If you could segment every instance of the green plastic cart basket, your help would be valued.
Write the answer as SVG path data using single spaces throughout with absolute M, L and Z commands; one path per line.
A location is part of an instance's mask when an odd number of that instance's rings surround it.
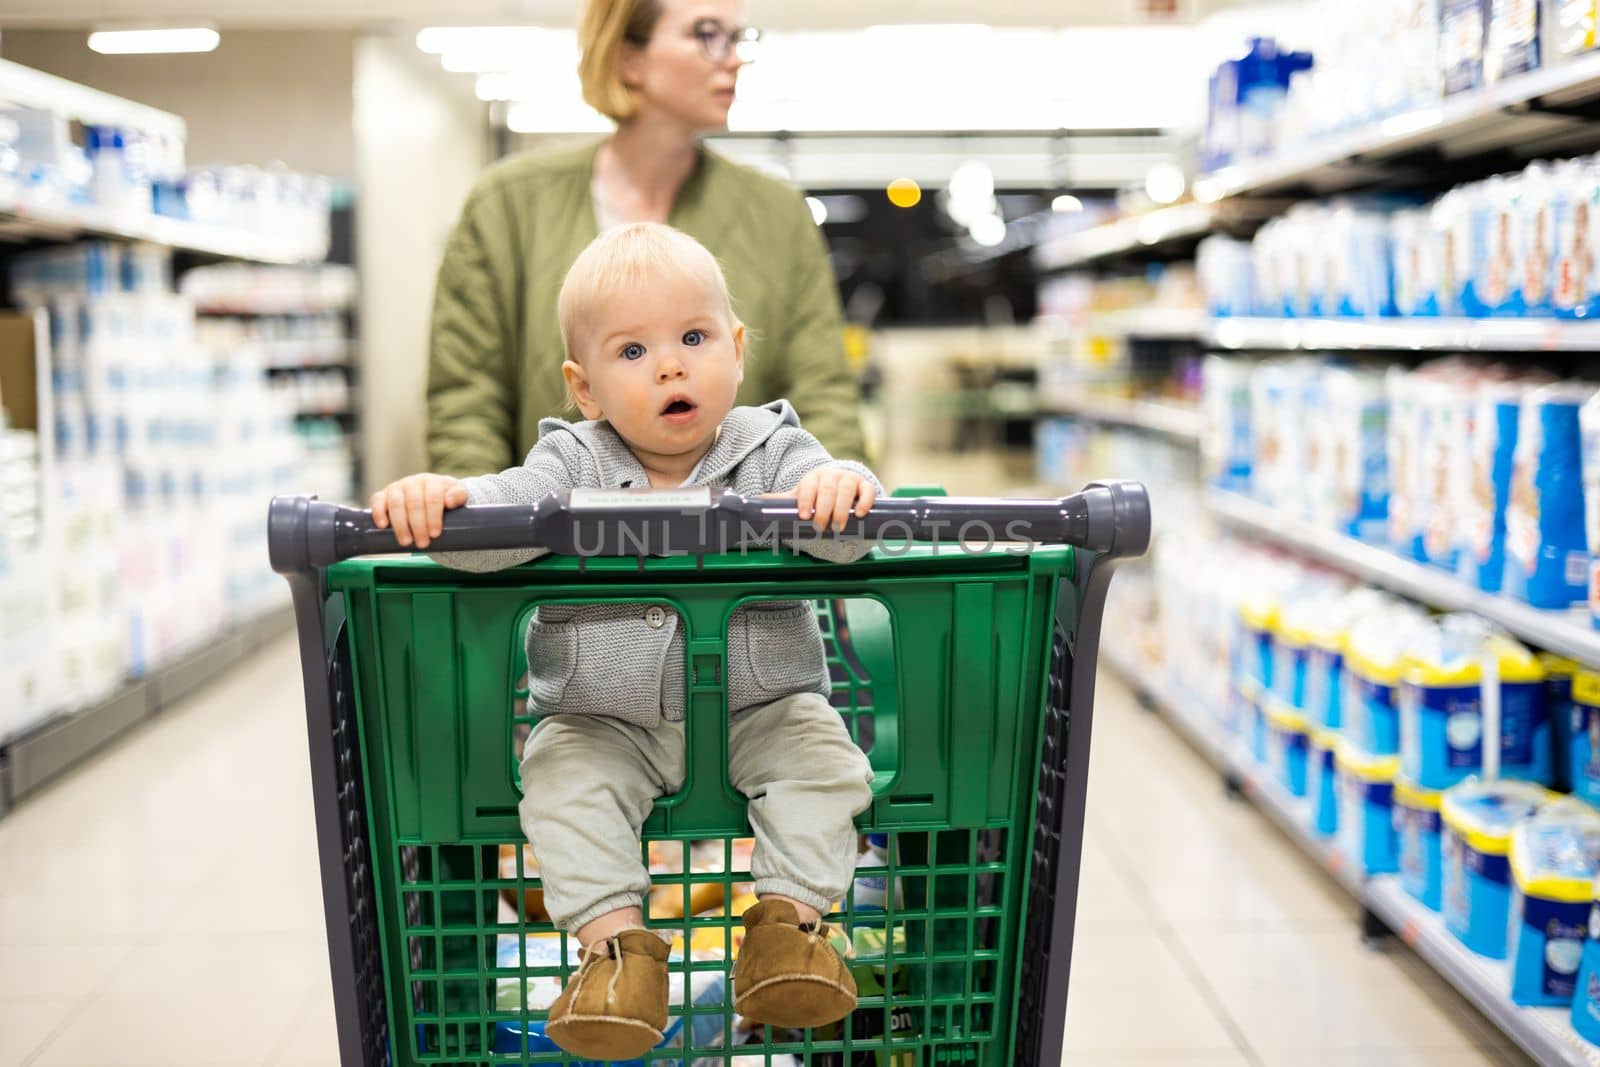
M 272 564 L 292 585 L 306 695 L 315 808 L 340 1055 L 345 1065 L 580 1064 L 543 1038 L 544 1011 L 575 963 L 575 945 L 549 925 L 517 817 L 519 755 L 528 730 L 523 634 L 541 602 L 617 601 L 676 612 L 685 635 L 686 786 L 654 807 L 641 847 L 654 872 L 646 924 L 675 933 L 673 1018 L 666 1043 L 637 1063 L 839 1067 L 1056 1066 L 1061 1059 L 1083 825 L 1099 625 L 1114 564 L 1148 548 L 1150 501 L 1138 483 L 1108 481 L 1058 501 L 890 497 L 844 530 L 875 545 L 859 562 L 830 564 L 774 545 L 816 536 L 788 502 L 706 490 L 639 495 L 556 493 L 532 507 L 468 507 L 449 513 L 433 551 L 545 546 L 553 554 L 497 573 L 462 573 L 398 550 L 391 531 L 374 528 L 369 513 L 290 496 L 273 500 L 268 523 Z M 726 987 L 741 924 L 734 903 L 749 880 L 745 802 L 726 781 L 726 642 L 733 610 L 762 599 L 812 602 L 823 630 L 835 704 L 875 769 L 873 805 L 857 820 L 866 848 L 855 885 L 831 918 L 861 988 L 860 1007 L 843 1025 L 799 1034 L 743 1025 Z

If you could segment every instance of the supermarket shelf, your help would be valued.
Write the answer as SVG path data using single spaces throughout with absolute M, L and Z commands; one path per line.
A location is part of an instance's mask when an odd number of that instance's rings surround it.
M 1042 395 L 1040 405 L 1041 413 L 1066 416 L 1105 425 L 1129 428 L 1164 436 L 1183 444 L 1198 447 L 1205 423 L 1204 416 L 1198 409 L 1171 403 L 1130 399 L 1082 392 Z
M 156 135 L 182 140 L 186 135 L 186 121 L 177 115 L 119 97 L 12 61 L 0 60 L 0 99 L 14 106 L 51 110 L 68 116 L 87 125 L 132 126 Z
M 1086 266 L 1102 260 L 1137 252 L 1159 252 L 1183 242 L 1197 240 L 1212 231 L 1220 222 L 1220 209 L 1211 204 L 1189 203 L 1111 222 L 1045 241 L 1034 252 L 1035 265 L 1044 272 Z
M 1206 341 L 1210 336 L 1212 320 L 1204 310 L 1195 309 L 1148 307 L 1090 314 L 1080 322 L 1053 326 L 1053 340 L 1074 334 L 1143 340 Z
M 1407 894 L 1395 875 L 1370 879 L 1365 890 L 1365 906 L 1520 1047 L 1544 1067 L 1600 1067 L 1600 1050 L 1584 1041 L 1572 1028 L 1567 1011 L 1559 1008 L 1522 1008 L 1512 1003 L 1508 995 L 1509 979 L 1505 962 L 1486 959 L 1470 951 L 1448 932 L 1441 917 Z
M 1292 517 L 1234 493 L 1212 491 L 1206 497 L 1208 509 L 1225 525 L 1284 547 L 1351 574 L 1363 580 L 1444 611 L 1463 611 L 1478 614 L 1533 645 L 1591 666 L 1600 666 L 1600 632 L 1592 628 L 1583 613 L 1540 610 L 1508 598 L 1484 593 L 1467 585 L 1450 573 L 1401 558 L 1384 549 L 1372 546 Z
M 249 653 L 292 627 L 293 613 L 288 607 L 271 609 L 255 619 L 231 628 L 203 647 L 170 664 L 158 668 L 143 678 L 129 681 L 117 693 L 97 705 L 47 721 L 0 746 L 0 785 L 5 789 L 0 801 L 0 813 L 31 795 L 113 739 L 221 675 Z
M 1492 1022 L 1543 1067 L 1600 1067 L 1600 1050 L 1581 1039 L 1569 1024 L 1567 1011 L 1557 1008 L 1522 1008 L 1511 1003 L 1505 963 L 1482 958 L 1464 947 L 1445 927 L 1441 918 L 1404 892 L 1396 875 L 1377 876 L 1363 880 L 1331 843 L 1310 833 L 1307 801 L 1291 797 L 1251 761 L 1235 757 L 1189 718 L 1179 702 L 1167 698 L 1151 681 L 1152 669 L 1103 645 L 1102 662 L 1123 681 L 1153 703 L 1184 738 L 1223 773 L 1241 784 L 1243 793 L 1296 844 Z
M 44 207 L 22 203 L 14 194 L 0 194 L 0 238 L 62 240 L 96 237 L 148 242 L 206 256 L 273 264 L 300 264 L 320 261 L 326 257 L 326 249 L 302 247 L 268 235 L 234 231 L 203 223 L 156 216 L 129 216 L 90 206 Z
M 1206 339 L 1215 348 L 1324 351 L 1329 350 L 1409 350 L 1413 351 L 1586 352 L 1600 351 L 1600 322 L 1542 319 L 1383 319 L 1371 320 L 1240 318 L 1220 318 L 1203 327 Z
M 1454 162 L 1515 148 L 1531 156 L 1558 152 L 1563 138 L 1571 139 L 1573 150 L 1580 141 L 1594 141 L 1595 128 L 1578 117 L 1546 110 L 1570 108 L 1600 98 L 1600 56 L 1592 53 L 1567 63 L 1521 75 L 1483 90 L 1452 96 L 1437 104 L 1314 141 L 1304 148 L 1271 159 L 1232 165 L 1195 182 L 1196 199 L 1211 204 L 1231 198 L 1305 190 L 1320 194 L 1376 184 L 1394 175 L 1394 161 L 1406 154 L 1437 150 Z

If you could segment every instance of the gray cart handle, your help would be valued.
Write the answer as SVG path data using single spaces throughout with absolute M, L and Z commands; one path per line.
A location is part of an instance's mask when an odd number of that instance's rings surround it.
M 818 534 L 810 520 L 800 520 L 793 499 L 744 497 L 730 491 L 698 489 L 649 492 L 562 490 L 532 505 L 467 506 L 446 512 L 440 537 L 431 539 L 428 552 L 442 552 L 540 547 L 561 555 L 592 556 L 700 555 L 730 551 L 752 541 L 827 539 L 834 533 Z M 1150 500 L 1142 483 L 1107 480 L 1063 498 L 1042 500 L 933 497 L 879 499 L 865 518 L 851 516 L 839 538 L 953 543 L 963 541 L 1057 543 L 1084 548 L 1111 558 L 1132 558 L 1148 549 L 1151 527 Z M 397 543 L 393 530 L 376 528 L 368 511 L 320 502 L 305 496 L 278 496 L 269 510 L 269 548 L 273 570 L 286 574 L 318 568 L 359 555 L 409 553 Z

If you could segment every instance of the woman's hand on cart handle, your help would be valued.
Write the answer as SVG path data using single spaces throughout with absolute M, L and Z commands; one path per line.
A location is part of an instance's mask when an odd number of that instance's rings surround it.
M 466 505 L 469 492 L 460 481 L 452 477 L 429 473 L 421 473 L 400 479 L 372 495 L 370 502 L 372 521 L 379 529 L 392 527 L 399 546 L 425 549 L 442 533 L 444 511 Z

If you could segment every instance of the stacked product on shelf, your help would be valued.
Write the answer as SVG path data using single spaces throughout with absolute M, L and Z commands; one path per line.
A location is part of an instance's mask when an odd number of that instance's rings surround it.
M 17 256 L 12 263 L 12 293 L 25 306 L 49 312 L 53 406 L 41 419 L 54 438 L 54 466 L 40 472 L 43 531 L 32 565 L 48 573 L 47 646 L 42 650 L 52 691 L 36 713 L 64 711 L 104 697 L 128 675 L 141 676 L 228 627 L 283 601 L 282 590 L 268 569 L 260 503 L 273 493 L 296 488 L 297 454 L 291 413 L 244 353 L 208 348 L 197 336 L 192 305 L 171 291 L 169 254 L 159 249 L 112 243 L 88 243 Z
M 356 294 L 354 270 L 348 266 L 327 264 L 299 267 L 226 264 L 189 270 L 182 278 L 181 290 L 199 312 L 198 334 L 212 349 L 236 352 L 236 363 L 248 359 L 295 416 L 295 430 L 299 445 L 297 472 L 302 490 L 327 500 L 353 501 L 357 495 L 358 373 L 351 323 Z
M 1597 521 L 1585 481 L 1596 482 L 1600 435 L 1579 429 L 1586 404 L 1591 425 L 1600 410 L 1600 390 L 1591 384 L 1533 378 L 1515 369 L 1467 359 L 1444 359 L 1410 370 L 1392 368 L 1383 380 L 1324 358 L 1249 361 L 1213 356 L 1205 362 L 1206 470 L 1212 485 L 1248 495 L 1294 519 L 1305 520 L 1456 574 L 1483 592 L 1497 592 L 1545 609 L 1564 610 L 1587 601 L 1600 610 L 1595 571 Z
M 1310 797 L 1297 811 L 1314 836 L 1334 839 L 1348 866 L 1364 877 L 1392 873 L 1475 954 L 1508 961 L 1507 994 L 1518 1005 L 1572 1005 L 1575 1027 L 1586 1003 L 1577 974 L 1586 936 L 1596 875 L 1600 873 L 1600 813 L 1588 802 L 1600 793 L 1600 673 L 1525 648 L 1481 619 L 1461 614 L 1429 617 L 1412 605 L 1365 589 L 1269 550 L 1194 537 L 1170 537 L 1157 546 L 1154 591 L 1168 636 L 1158 686 L 1204 708 L 1200 726 L 1284 795 Z M 1230 559 L 1226 579 L 1191 565 L 1200 556 Z M 1193 639 L 1198 629 L 1225 635 L 1215 646 Z M 1332 753 L 1333 782 L 1318 752 Z M 1338 650 L 1336 655 L 1313 655 L 1319 645 Z M 1568 798 L 1550 787 L 1570 782 Z
M 40 483 L 38 439 L 34 432 L 12 428 L 0 394 L 0 736 L 5 736 L 42 713 L 48 699 L 51 685 L 49 654 L 45 631 L 38 623 L 50 594 L 45 570 L 36 565 L 40 535 L 39 493 Z
M 1596 47 L 1596 5 L 1594 0 L 1530 0 L 1524 4 L 1474 0 L 1323 0 L 1315 5 L 1316 47 L 1314 55 L 1288 50 L 1271 38 L 1253 38 L 1243 56 L 1223 62 L 1211 76 L 1208 111 L 1199 155 L 1202 172 L 1281 154 L 1295 147 L 1437 105 L 1442 98 L 1492 87 L 1537 69 L 1560 65 Z
M 1217 316 L 1253 315 L 1288 318 L 1461 317 L 1589 319 L 1600 311 L 1600 158 L 1588 157 L 1530 164 L 1522 171 L 1461 185 L 1425 205 L 1391 195 L 1348 197 L 1325 203 L 1302 203 L 1262 227 L 1250 243 L 1221 235 L 1205 238 L 1197 254 L 1197 268 L 1210 310 Z
M 115 229 L 139 231 L 162 219 L 188 221 L 217 232 L 258 238 L 282 248 L 292 248 L 308 259 L 319 259 L 327 253 L 332 185 L 326 178 L 294 172 L 279 165 L 264 167 L 229 165 L 194 167 L 186 165 L 184 137 L 180 120 L 86 126 L 81 139 L 73 136 L 74 115 L 53 108 L 0 105 L 0 208 L 66 219 L 80 214 Z

